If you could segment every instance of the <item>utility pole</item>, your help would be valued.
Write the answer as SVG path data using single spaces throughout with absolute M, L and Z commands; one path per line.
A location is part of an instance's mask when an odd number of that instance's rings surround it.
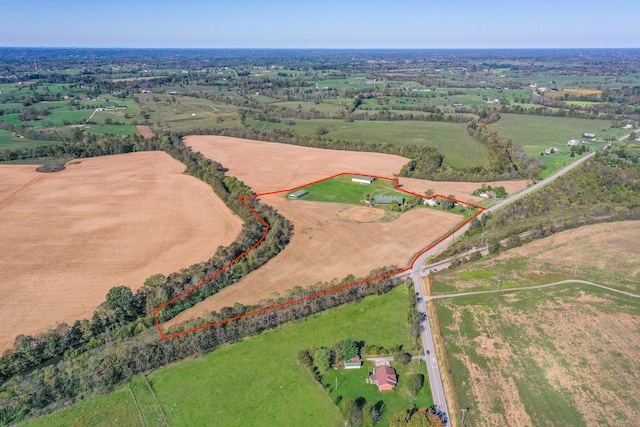
M 500 285 L 500 279 L 497 279 L 498 284 L 497 287 L 496 291 L 499 291 Z
M 464 427 L 465 423 L 466 414 L 468 410 L 469 409 L 461 408 L 461 426 Z
M 576 263 L 574 270 L 573 277 L 575 277 L 577 272 L 577 265 Z
M 338 378 L 337 377 L 335 378 L 336 384 L 336 392 L 338 389 Z

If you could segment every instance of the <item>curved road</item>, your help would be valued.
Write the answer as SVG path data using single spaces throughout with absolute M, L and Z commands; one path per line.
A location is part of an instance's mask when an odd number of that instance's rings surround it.
M 421 272 L 423 265 L 428 258 L 435 255 L 444 249 L 454 240 L 456 235 L 461 236 L 466 232 L 471 224 L 467 223 L 452 234 L 451 239 L 447 238 L 430 248 L 415 259 L 410 271 L 410 276 L 413 281 L 418 302 L 417 303 L 419 312 L 423 313 L 423 319 L 421 323 L 421 337 L 424 349 L 430 353 L 425 359 L 435 407 L 439 412 L 445 426 L 449 425 L 449 414 L 436 355 L 432 330 L 427 315 L 425 297 L 422 282 Z M 594 151 L 562 169 L 552 175 L 491 207 L 486 209 L 480 216 L 499 209 L 537 190 L 569 172 L 594 156 L 597 152 Z

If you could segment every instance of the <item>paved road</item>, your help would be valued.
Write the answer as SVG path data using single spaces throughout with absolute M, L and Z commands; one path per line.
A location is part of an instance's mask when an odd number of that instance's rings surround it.
M 521 291 L 546 288 L 569 283 L 579 283 L 601 288 L 613 292 L 636 298 L 640 298 L 640 295 L 616 289 L 608 287 L 604 285 L 582 280 L 574 280 L 566 280 L 540 285 L 525 287 L 510 288 L 499 290 L 495 290 L 479 291 L 463 293 L 426 296 L 427 300 L 443 299 L 474 295 L 479 295 L 493 293 L 505 293 L 515 291 Z
M 435 407 L 441 414 L 445 426 L 449 425 L 449 414 L 435 351 L 433 335 L 427 316 L 426 301 L 422 284 L 422 275 L 423 265 L 428 258 L 435 255 L 444 249 L 454 240 L 456 236 L 460 236 L 466 232 L 471 224 L 466 224 L 454 231 L 450 237 L 439 242 L 417 257 L 410 270 L 406 273 L 414 281 L 414 287 L 418 301 L 418 311 L 424 314 L 421 324 L 421 336 L 424 350 L 431 353 L 426 359 L 427 369 Z M 536 184 L 531 186 L 491 207 L 485 210 L 482 215 L 495 211 L 537 190 L 582 164 L 595 155 L 594 151 Z

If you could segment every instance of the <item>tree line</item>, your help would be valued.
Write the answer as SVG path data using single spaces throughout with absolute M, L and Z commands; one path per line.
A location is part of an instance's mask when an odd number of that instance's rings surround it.
M 175 361 L 209 352 L 221 346 L 232 343 L 285 323 L 298 320 L 318 312 L 361 299 L 369 295 L 383 294 L 399 284 L 399 278 L 386 277 L 356 286 L 346 287 L 334 292 L 323 292 L 355 282 L 356 278 L 349 276 L 340 281 L 319 283 L 306 289 L 298 287 L 289 291 L 282 297 L 259 305 L 245 306 L 240 304 L 212 313 L 204 319 L 191 320 L 179 328 L 206 325 L 229 315 L 245 314 L 271 305 L 319 294 L 316 297 L 268 311 L 163 341 L 158 339 L 156 328 L 145 328 L 132 337 L 111 337 L 103 346 L 12 377 L 0 386 L 0 422 L 5 424 L 17 421 L 28 415 L 37 416 L 67 406 L 78 399 L 107 393 L 123 382 L 140 373 L 155 369 Z M 376 277 L 398 269 L 394 267 L 373 270 L 369 277 Z

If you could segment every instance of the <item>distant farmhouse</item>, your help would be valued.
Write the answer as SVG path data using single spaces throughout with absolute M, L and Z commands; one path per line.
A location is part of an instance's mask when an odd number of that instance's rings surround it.
M 373 198 L 373 203 L 375 204 L 388 205 L 392 204 L 392 202 L 396 202 L 400 205 L 404 205 L 404 198 L 400 196 L 382 195 L 375 195 Z
M 294 200 L 298 199 L 308 194 L 308 191 L 304 190 L 305 189 L 300 189 L 295 192 L 288 195 L 288 198 Z
M 397 376 L 395 371 L 392 367 L 386 366 L 380 366 L 382 367 L 377 367 L 375 373 L 370 376 L 370 383 L 377 385 L 379 391 L 390 391 L 394 390 L 397 384 Z
M 436 199 L 434 198 L 430 198 L 432 199 L 425 199 L 422 204 L 433 207 L 437 207 L 438 205 L 438 203 Z
M 590 133 L 584 133 L 582 137 L 585 139 L 594 139 L 596 138 L 596 134 Z
M 581 141 L 580 140 L 572 139 L 567 142 L 567 146 L 577 146 L 581 145 Z
M 367 185 L 370 184 L 376 180 L 376 178 L 372 177 L 356 176 L 352 178 L 352 182 L 354 182 Z

